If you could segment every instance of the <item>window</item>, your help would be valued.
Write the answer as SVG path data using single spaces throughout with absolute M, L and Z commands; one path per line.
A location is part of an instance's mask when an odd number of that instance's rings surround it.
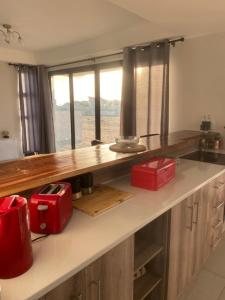
M 69 75 L 56 75 L 51 77 L 52 98 L 53 100 L 53 108 L 54 116 L 53 114 L 54 122 L 55 133 L 56 149 L 57 151 L 61 151 L 71 149 L 71 133 L 70 110 L 70 100 L 69 79 Z
M 93 71 L 91 72 L 82 72 L 73 74 L 73 87 L 74 103 L 75 125 L 75 144 L 76 148 L 82 148 L 80 147 L 90 146 L 90 141 L 95 139 L 95 75 Z
M 59 151 L 90 146 L 92 140 L 99 139 L 105 143 L 113 142 L 115 137 L 119 135 L 120 129 L 120 115 L 121 101 L 122 79 L 122 69 L 121 62 L 98 65 L 76 69 L 61 71 L 57 74 L 56 72 L 50 74 L 51 78 L 51 84 L 54 113 L 54 119 L 56 143 L 56 150 Z
M 104 142 L 109 143 L 114 141 L 114 138 L 120 135 L 120 115 L 121 101 L 122 79 L 122 68 L 113 68 L 115 69 L 100 70 L 100 101 L 101 123 L 101 138 Z

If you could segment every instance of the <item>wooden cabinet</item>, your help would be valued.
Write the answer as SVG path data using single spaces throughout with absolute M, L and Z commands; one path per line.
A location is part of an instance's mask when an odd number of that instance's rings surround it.
M 102 257 L 93 263 L 84 270 L 85 275 L 86 299 L 91 300 L 131 300 L 133 296 L 133 248 L 133 236 L 127 240 L 116 247 L 107 253 Z
M 134 300 L 162 300 L 166 299 L 167 273 L 168 249 L 168 231 L 170 216 L 170 211 L 162 215 L 155 220 L 138 231 L 135 235 L 134 278 Z
M 169 261 L 168 292 L 168 300 L 176 300 L 184 291 L 193 278 L 200 270 L 212 251 L 218 244 L 222 237 L 224 210 L 224 177 L 221 176 L 197 191 L 178 205 L 172 209 L 171 214 L 170 250 Z
M 194 247 L 194 227 L 192 222 L 194 213 L 194 198 L 192 195 L 171 210 L 171 215 L 170 247 L 169 262 L 168 292 L 168 300 L 175 300 L 181 293 L 185 287 L 191 280 L 192 268 L 192 263 Z
M 47 294 L 43 297 L 38 300 L 83 300 L 85 295 L 84 294 L 85 289 L 84 288 L 84 281 L 83 272 L 80 272 L 60 285 L 56 288 Z
M 133 260 L 134 262 L 133 253 L 134 249 L 133 242 L 133 236 L 132 236 L 107 253 L 73 277 L 66 281 L 43 297 L 39 300 L 116 300 L 131 300 L 133 297 Z

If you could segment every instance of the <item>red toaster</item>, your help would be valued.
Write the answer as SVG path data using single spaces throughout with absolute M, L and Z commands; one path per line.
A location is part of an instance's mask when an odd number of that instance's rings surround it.
M 37 233 L 50 234 L 59 233 L 63 230 L 71 216 L 73 208 L 72 203 L 72 189 L 70 183 L 63 183 L 59 183 L 49 184 L 36 191 L 31 197 L 29 202 L 30 220 L 30 227 L 31 231 Z

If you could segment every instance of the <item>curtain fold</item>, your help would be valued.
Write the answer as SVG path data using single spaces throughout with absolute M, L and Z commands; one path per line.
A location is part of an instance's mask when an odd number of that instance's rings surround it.
M 169 40 L 165 40 L 159 43 L 153 43 L 149 46 L 145 47 L 129 48 L 124 49 L 123 76 L 121 111 L 121 135 L 133 135 L 160 134 L 164 136 L 168 134 L 169 120 Z
M 122 86 L 121 109 L 121 121 L 120 125 L 121 135 L 128 136 L 136 136 L 136 70 L 136 53 L 133 49 L 129 48 L 124 48 L 123 67 L 123 81 Z
M 48 153 L 55 152 L 54 126 L 53 125 L 53 110 L 47 71 L 44 66 L 20 66 L 18 69 L 19 95 L 20 101 L 20 108 L 22 131 L 22 136 L 23 150 L 24 154 L 27 154 L 35 152 L 42 153 Z

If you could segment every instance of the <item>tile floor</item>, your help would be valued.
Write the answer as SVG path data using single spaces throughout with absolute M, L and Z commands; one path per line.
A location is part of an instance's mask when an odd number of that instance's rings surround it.
M 225 300 L 225 239 L 223 239 L 220 244 L 214 252 L 206 263 L 204 267 L 191 285 L 187 293 L 181 300 Z

